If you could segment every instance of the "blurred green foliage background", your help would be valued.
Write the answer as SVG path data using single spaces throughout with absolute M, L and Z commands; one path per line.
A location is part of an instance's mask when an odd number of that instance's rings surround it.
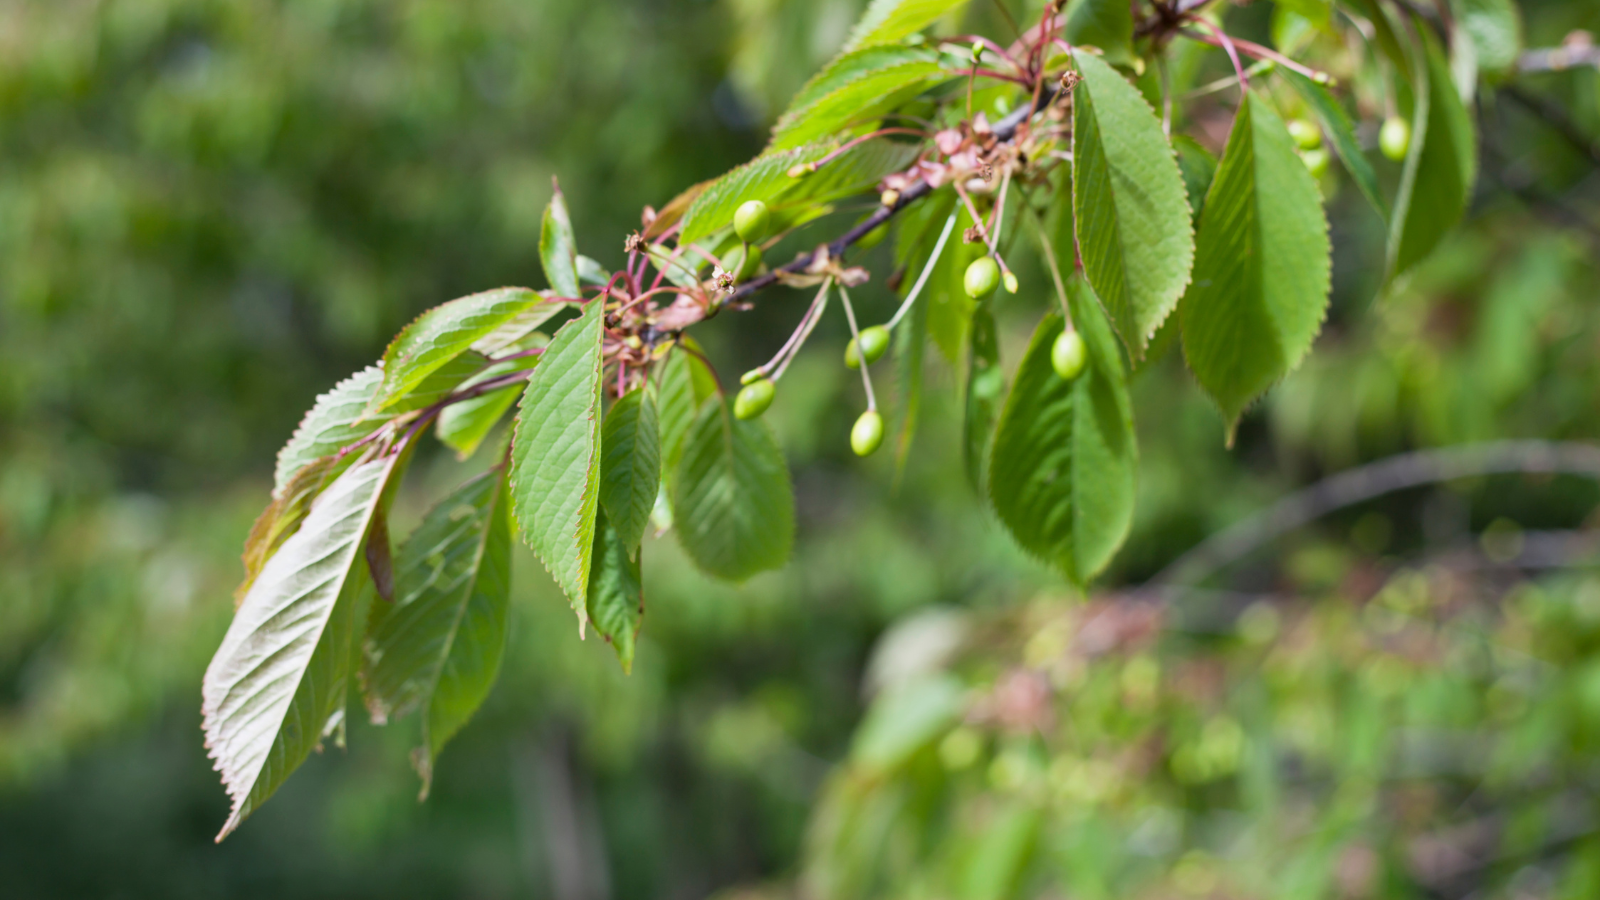
M 198 735 L 198 679 L 229 618 L 239 544 L 270 487 L 272 454 L 317 393 L 378 356 L 390 334 L 431 304 L 499 284 L 540 284 L 535 242 L 552 175 L 561 178 L 584 252 L 614 266 L 640 209 L 751 157 L 791 91 L 837 48 L 863 3 L 844 0 L 3 0 L 0 14 L 0 894 L 10 897 L 701 897 L 721 890 L 847 896 L 1002 896 L 1466 896 L 1587 897 L 1599 894 L 1600 576 L 1591 528 L 1600 488 L 1579 479 L 1494 476 L 1407 492 L 1336 513 L 1269 546 L 1111 646 L 1081 650 L 1085 607 L 1003 536 L 960 477 L 959 410 L 938 393 L 898 492 L 887 454 L 862 464 L 844 449 L 860 389 L 838 363 L 842 323 L 799 361 L 770 417 L 791 459 L 801 519 L 794 563 L 735 591 L 698 576 L 668 538 L 645 549 L 649 608 L 636 672 L 624 678 L 603 644 L 577 641 L 569 614 L 529 554 L 518 554 L 512 647 L 491 701 L 442 757 L 431 800 L 419 806 L 405 756 L 414 723 L 352 729 L 350 751 L 315 758 L 230 841 L 209 842 L 227 807 Z M 1205 536 L 1327 473 L 1414 448 L 1510 437 L 1600 439 L 1600 180 L 1593 160 L 1524 106 L 1495 93 L 1480 101 L 1485 164 L 1468 223 L 1412 280 L 1378 299 L 1382 225 L 1347 184 L 1329 198 L 1336 252 L 1334 310 L 1310 360 L 1246 419 L 1234 451 L 1173 352 L 1146 365 L 1134 386 L 1143 460 L 1136 532 L 1104 583 L 1109 589 L 1138 584 Z M 998 697 L 995 715 L 886 750 L 857 729 L 873 642 L 920 609 L 970 638 L 940 683 Z M 765 357 L 799 314 L 798 295 L 775 294 L 696 333 L 725 376 Z M 1600 133 L 1600 74 L 1591 69 L 1522 79 L 1521 88 L 1559 104 L 1592 143 Z M 1384 736 L 1432 727 L 1489 756 L 1391 775 L 1404 756 Z M 1523 3 L 1529 46 L 1551 46 L 1576 27 L 1600 32 L 1600 10 L 1580 1 Z M 1000 306 L 1003 358 L 1014 363 L 1046 301 L 1044 272 L 1023 270 L 1031 289 Z M 442 452 L 422 462 L 399 514 L 412 520 L 461 470 Z M 1021 671 L 1046 687 L 1020 714 L 1003 708 Z M 1017 795 L 1059 799 L 1050 816 L 1006 817 Z M 1269 39 L 1260 4 L 1233 13 L 1238 32 Z M 1273 746 L 1305 754 L 1304 772 L 1271 774 Z M 878 319 L 892 303 L 878 276 L 862 300 Z M 1491 857 L 1483 868 L 1427 864 L 1452 852 Z M 1091 723 L 1052 743 L 1040 722 Z M 1438 656 L 1396 650 L 1414 630 Z M 876 826 L 838 826 L 877 802 Z M 981 3 L 970 15 L 987 28 L 1002 21 Z

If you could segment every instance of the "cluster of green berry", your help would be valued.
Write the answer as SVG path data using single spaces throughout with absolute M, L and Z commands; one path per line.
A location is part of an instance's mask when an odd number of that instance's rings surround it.
M 1301 158 L 1313 176 L 1320 179 L 1328 170 L 1331 158 L 1328 151 L 1323 145 L 1322 131 L 1313 123 L 1304 119 L 1292 119 L 1286 123 L 1289 132 L 1298 147 Z M 1381 125 L 1378 136 L 1378 145 L 1381 153 L 1387 158 L 1396 162 L 1404 161 L 1409 149 L 1411 130 L 1409 123 L 1399 116 L 1389 116 Z
M 745 372 L 734 404 L 735 417 L 745 420 L 759 417 L 771 406 L 776 394 L 776 383 L 764 367 Z M 768 236 L 771 220 L 769 209 L 758 199 L 741 204 L 734 216 L 734 229 L 742 244 L 739 259 L 746 261 L 753 255 L 759 266 L 759 249 L 755 244 Z M 844 356 L 845 365 L 853 370 L 870 365 L 886 354 L 890 340 L 890 326 L 876 325 L 861 330 L 848 343 Z M 1069 326 L 1053 344 L 1051 357 L 1054 370 L 1064 379 L 1073 380 L 1082 374 L 1087 362 L 1086 346 L 1080 334 Z M 968 296 L 976 300 L 993 293 L 1003 280 L 1001 268 L 993 256 L 983 256 L 970 264 L 964 274 L 963 285 Z M 873 454 L 881 445 L 884 433 L 883 417 L 875 408 L 870 408 L 858 418 L 851 431 L 851 447 L 856 454 L 863 457 Z M 882 240 L 887 231 L 886 223 L 863 236 L 857 246 L 868 247 Z M 1014 276 L 1010 276 L 1006 287 L 1014 293 L 1016 289 Z M 741 267 L 739 278 L 747 277 Z

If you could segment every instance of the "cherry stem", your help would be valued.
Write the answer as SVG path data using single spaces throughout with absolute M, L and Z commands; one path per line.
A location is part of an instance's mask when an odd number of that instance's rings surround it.
M 896 326 L 911 308 L 935 268 L 958 217 L 958 212 L 952 212 L 948 218 L 927 263 L 904 301 L 886 326 L 890 331 Z
M 1184 35 L 1224 49 L 1231 60 L 1240 84 L 1241 99 L 1249 87 L 1248 78 L 1239 58 L 1235 41 L 1219 28 L 1203 18 L 1194 18 L 1190 20 L 1201 25 L 1211 31 L 1213 36 L 1209 37 L 1185 30 L 1180 32 Z
M 1320 84 L 1331 84 L 1334 79 L 1326 73 L 1305 66 L 1271 49 L 1247 40 L 1226 35 L 1206 20 L 1197 18 L 1191 20 L 1210 28 L 1221 38 L 1184 29 L 1177 32 L 1182 36 L 1228 50 L 1237 71 L 1240 65 L 1234 53 L 1234 48 L 1255 59 L 1272 62 L 1296 72 Z
M 802 319 L 801 326 L 784 346 L 788 351 L 781 364 L 771 376 L 775 382 L 780 379 L 824 314 L 827 303 L 828 292 L 832 284 L 832 279 L 827 279 L 823 284 L 805 318 Z M 784 350 L 780 349 L 779 356 L 783 355 Z
M 848 293 L 841 283 L 838 288 L 847 319 L 857 351 L 859 366 L 868 403 L 868 411 L 876 411 L 876 404 L 869 371 L 870 367 L 866 359 L 861 342 L 856 319 Z

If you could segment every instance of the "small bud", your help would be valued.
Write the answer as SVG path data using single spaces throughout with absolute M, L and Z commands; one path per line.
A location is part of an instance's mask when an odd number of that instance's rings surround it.
M 1318 71 L 1313 75 L 1313 81 L 1318 84 L 1326 86 L 1331 86 L 1337 82 L 1329 73 Z
M 881 446 L 884 430 L 882 416 L 874 410 L 868 410 L 861 415 L 853 426 L 851 434 L 851 448 L 858 456 L 865 457 L 871 455 Z
M 769 379 L 762 377 L 744 386 L 735 398 L 734 412 L 737 419 L 746 420 L 758 417 L 769 408 L 775 396 L 775 384 Z
M 972 60 L 974 64 L 980 62 L 984 47 L 981 41 L 975 41 L 972 46 Z
M 741 377 L 740 381 L 741 385 L 748 385 L 767 377 L 766 372 L 760 367 L 747 371 Z
M 900 193 L 895 190 L 891 189 L 883 191 L 880 197 L 881 205 L 885 207 L 893 207 L 898 201 L 900 197 Z
M 750 243 L 759 242 L 767 237 L 771 226 L 771 217 L 767 205 L 759 200 L 751 200 L 742 204 L 737 210 L 734 217 L 734 230 L 741 240 Z
M 1007 271 L 1003 273 L 1003 283 L 1008 293 L 1013 294 L 1017 294 L 1019 290 L 1019 282 L 1014 273 Z
M 788 177 L 798 179 L 806 176 L 816 171 L 816 167 L 815 163 L 804 163 L 793 166 L 787 170 Z

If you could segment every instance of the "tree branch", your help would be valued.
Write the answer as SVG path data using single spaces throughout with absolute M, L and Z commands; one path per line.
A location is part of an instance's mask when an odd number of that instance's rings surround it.
M 737 286 L 725 302 L 737 302 L 778 282 L 783 274 L 798 274 L 807 270 L 816 260 L 821 249 L 825 249 L 830 258 L 839 258 L 852 245 L 913 203 L 932 192 L 933 188 L 925 180 L 919 179 L 901 192 L 892 205 L 879 206 L 872 214 L 825 247 L 801 255 L 791 262 Z M 1036 102 L 1019 108 L 997 122 L 992 129 L 994 135 L 1002 142 L 1013 141 L 1020 126 L 1036 113 L 1049 107 L 1059 94 L 1059 88 L 1049 88 L 1042 91 Z

